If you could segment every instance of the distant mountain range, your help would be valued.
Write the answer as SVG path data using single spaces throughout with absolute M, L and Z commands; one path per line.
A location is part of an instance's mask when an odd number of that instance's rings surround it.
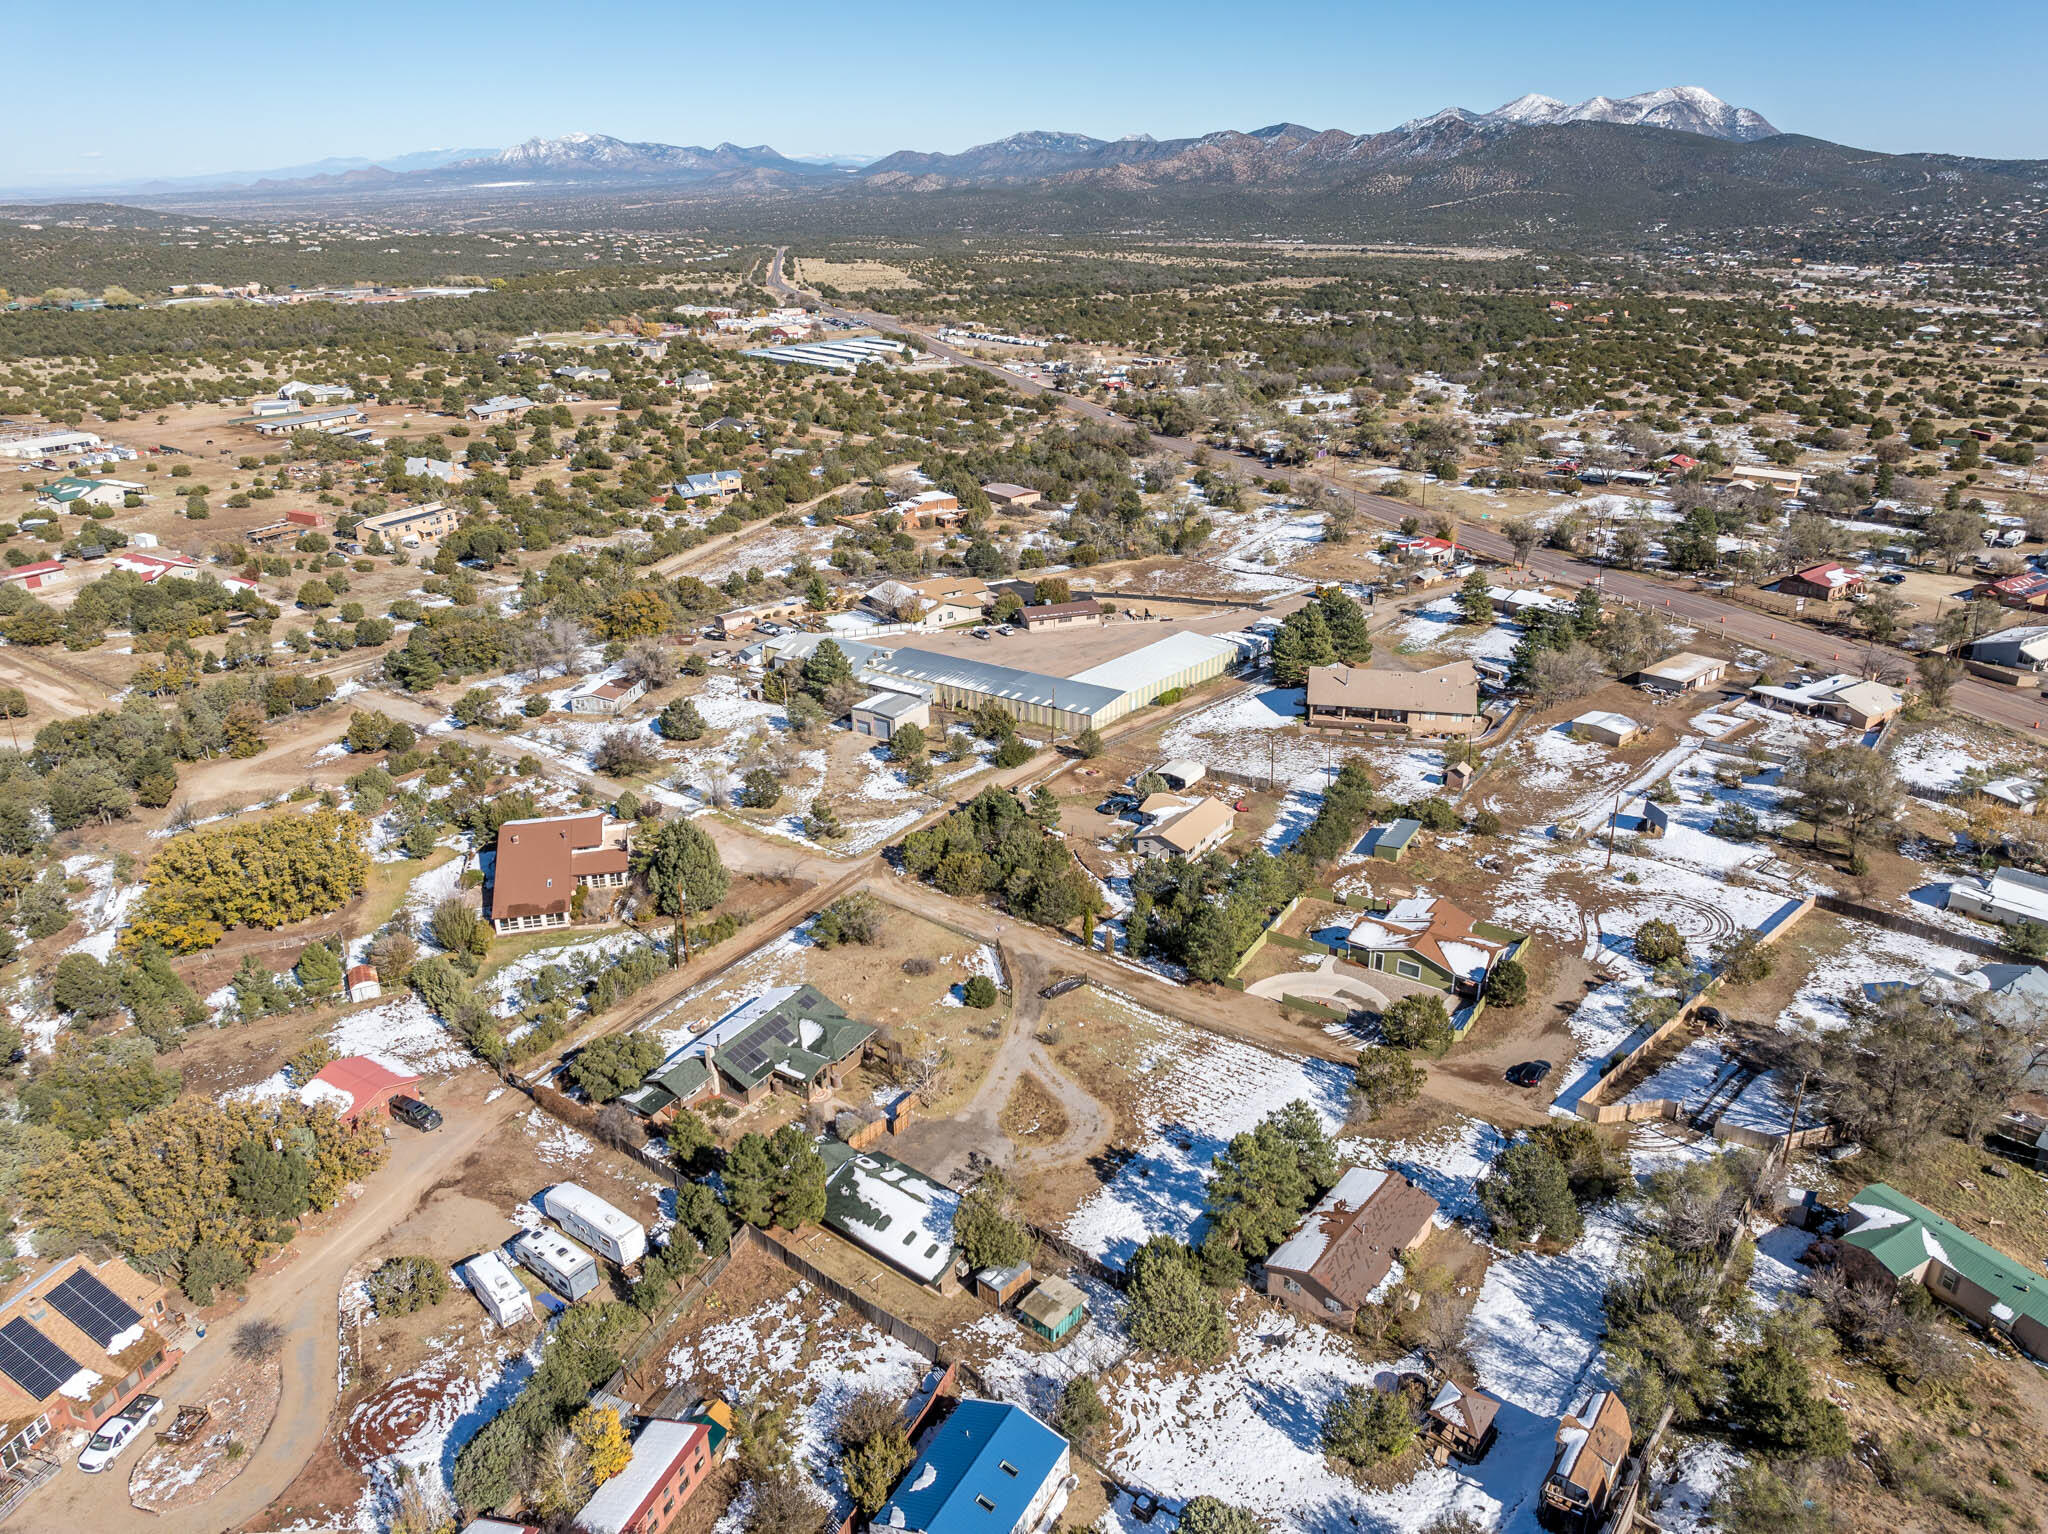
M 1648 231 L 1841 230 L 1847 223 L 1895 220 L 1924 234 L 1937 222 L 1964 218 L 1993 246 L 2015 237 L 1995 219 L 2016 197 L 2048 191 L 2048 164 L 1928 154 L 1885 155 L 1782 132 L 1761 115 L 1691 86 L 1621 98 L 1596 97 L 1574 104 L 1528 94 L 1484 114 L 1454 107 L 1369 135 L 1289 123 L 1163 140 L 1142 134 L 1111 140 L 1064 132 L 1030 131 L 954 153 L 905 150 L 865 163 L 846 156 L 787 156 L 765 145 L 676 146 L 579 132 L 492 151 L 432 151 L 375 164 L 338 159 L 246 179 L 154 184 L 132 198 L 190 211 L 297 210 L 345 199 L 429 219 L 451 202 L 517 219 L 609 197 L 635 204 L 576 216 L 661 220 L 669 203 L 714 204 L 725 223 L 786 225 L 793 205 L 819 227 L 866 234 L 935 232 L 969 226 L 992 232 L 1162 229 L 1404 239 L 1612 240 Z
M 769 147 L 721 143 L 712 148 L 628 141 L 586 131 L 530 140 L 506 149 L 433 149 L 378 159 L 335 157 L 276 169 L 92 184 L 43 183 L 43 193 L 161 196 L 242 188 L 264 191 L 484 187 L 524 178 L 587 183 L 698 183 L 766 176 L 792 183 L 844 181 L 849 174 L 888 186 L 905 181 L 1004 184 L 1125 165 L 1164 165 L 1170 179 L 1199 166 L 1201 152 L 1221 147 L 1237 160 L 1250 140 L 1282 149 L 1319 141 L 1316 158 L 1329 158 L 1341 145 L 1385 142 L 1387 134 L 1361 136 L 1281 123 L 1246 134 L 1233 131 L 1162 141 L 1143 134 L 1110 141 L 1073 133 L 1031 131 L 953 154 L 904 150 L 879 158 L 832 154 L 785 156 Z M 1414 137 L 1451 123 L 1488 133 L 1586 121 L 1657 127 L 1740 142 L 1771 136 L 1779 131 L 1751 109 L 1734 107 L 1698 87 L 1674 87 L 1617 100 L 1597 96 L 1572 107 L 1547 96 L 1528 94 L 1487 114 L 1453 107 L 1391 131 Z M 1166 164 L 1192 152 L 1199 158 L 1191 167 Z M 33 196 L 37 187 L 4 189 Z

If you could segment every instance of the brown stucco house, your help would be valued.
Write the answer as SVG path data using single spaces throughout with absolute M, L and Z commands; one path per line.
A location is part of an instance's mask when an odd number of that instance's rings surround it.
M 1458 661 L 1425 671 L 1370 670 L 1361 666 L 1337 665 L 1310 668 L 1306 689 L 1306 722 L 1311 728 L 1424 737 L 1466 736 L 1481 730 L 1477 670 L 1470 661 Z
M 1346 1172 L 1287 1240 L 1265 1260 L 1264 1293 L 1307 1315 L 1348 1327 L 1391 1270 L 1398 1257 L 1422 1245 L 1434 1228 L 1437 1201 L 1396 1172 L 1355 1166 Z

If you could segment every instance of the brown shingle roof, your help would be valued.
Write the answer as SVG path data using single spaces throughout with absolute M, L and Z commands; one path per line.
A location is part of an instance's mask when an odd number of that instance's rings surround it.
M 1349 1169 L 1301 1223 L 1294 1235 L 1267 1258 L 1267 1270 L 1305 1274 L 1349 1308 L 1362 1306 L 1388 1272 L 1398 1253 L 1417 1243 L 1439 1209 L 1435 1200 L 1398 1173 L 1356 1167 Z
M 1311 708 L 1365 708 L 1453 714 L 1475 714 L 1478 710 L 1478 682 L 1476 670 L 1470 661 L 1457 661 L 1423 672 L 1371 670 L 1361 666 L 1335 665 L 1310 668 L 1307 685 L 1307 702 Z

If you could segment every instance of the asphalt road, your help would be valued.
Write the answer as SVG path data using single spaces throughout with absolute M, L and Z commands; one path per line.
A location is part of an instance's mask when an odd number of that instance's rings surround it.
M 1650 576 L 1611 568 L 1553 550 L 1537 550 L 1525 567 L 1550 582 L 1574 589 L 1595 583 L 1606 597 L 1654 608 L 1733 641 L 1808 665 L 1860 673 L 1868 666 L 1890 665 L 1910 678 L 1916 659 L 1902 650 L 1844 638 L 1792 618 L 1784 618 Z M 821 312 L 877 328 L 913 334 L 934 356 L 991 373 L 1025 395 L 1051 393 L 1070 414 L 1127 429 L 1136 424 L 1099 404 L 1068 395 L 935 340 L 897 316 L 829 305 L 789 283 L 782 275 L 784 248 L 777 248 L 766 279 L 772 292 L 820 305 Z M 1966 678 L 1955 683 L 1946 705 L 1953 711 L 2027 732 L 2039 731 L 2048 716 L 2048 701 L 2033 693 Z M 1212 456 L 1242 457 L 1268 479 L 1282 480 L 1299 491 L 1313 485 L 1335 491 L 1365 519 L 1393 528 L 1419 512 L 1415 505 L 1368 493 L 1310 469 L 1268 468 L 1252 454 L 1231 455 L 1209 447 Z M 1494 529 L 1464 522 L 1457 537 L 1461 545 L 1504 564 L 1516 563 L 1510 540 Z M 1153 441 L 1163 449 L 1191 459 L 1205 443 L 1153 433 Z

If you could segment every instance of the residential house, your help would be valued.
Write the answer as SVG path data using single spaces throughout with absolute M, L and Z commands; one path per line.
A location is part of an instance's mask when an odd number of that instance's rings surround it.
M 736 494 L 744 487 L 742 471 L 735 469 L 719 469 L 692 474 L 671 485 L 671 493 L 687 500 L 703 497 L 718 497 Z
M 1851 1200 L 1847 1227 L 1837 1243 L 1838 1257 L 1851 1276 L 1921 1284 L 1935 1297 L 2041 1361 L 2048 1362 L 2048 1285 L 2034 1265 L 2007 1255 L 1885 1184 L 1873 1182 Z
M 904 1163 L 875 1150 L 857 1150 L 835 1139 L 826 1139 L 818 1147 L 826 1166 L 826 1208 L 820 1223 L 916 1281 L 949 1292 L 955 1291 L 953 1225 L 959 1195 Z
M 553 370 L 553 377 L 574 383 L 595 382 L 610 382 L 612 375 L 609 369 L 577 365 L 566 365 Z
M 600 675 L 586 680 L 568 694 L 565 705 L 568 712 L 576 714 L 617 715 L 647 693 L 649 684 L 643 679 Z
M 1482 1459 L 1497 1435 L 1496 1419 L 1502 1404 L 1498 1398 L 1475 1386 L 1463 1386 L 1447 1378 L 1437 1391 L 1426 1411 L 1423 1428 L 1425 1440 L 1435 1448 L 1468 1463 Z
M 344 402 L 354 398 L 354 390 L 349 386 L 333 384 L 318 384 L 295 380 L 282 385 L 276 396 L 281 400 L 303 400 L 322 405 Z
M 1726 660 L 1693 652 L 1679 652 L 1637 672 L 1632 679 L 1636 684 L 1657 692 L 1681 694 L 1719 685 L 1726 676 L 1729 664 Z
M 725 639 L 733 638 L 751 631 L 761 623 L 792 623 L 807 612 L 806 599 L 799 594 L 729 610 L 714 617 L 709 628 L 710 637 Z
M 1306 723 L 1312 728 L 1425 737 L 1464 736 L 1478 732 L 1484 722 L 1479 712 L 1477 672 L 1470 661 L 1457 661 L 1423 672 L 1371 670 L 1363 666 L 1339 665 L 1311 667 L 1306 687 Z
M 1834 561 L 1827 561 L 1810 566 L 1780 579 L 1775 588 L 1781 593 L 1803 598 L 1831 602 L 1845 600 L 1863 589 L 1863 577 Z
M 373 534 L 388 547 L 416 548 L 425 543 L 437 543 L 455 531 L 459 525 L 460 513 L 457 509 L 437 501 L 392 510 L 363 518 L 357 525 L 354 536 L 358 543 L 367 544 Z
M 1647 727 L 1617 712 L 1594 710 L 1572 719 L 1569 728 L 1575 737 L 1618 748 L 1627 746 L 1647 732 Z
M 499 828 L 486 890 L 487 907 L 494 928 L 500 935 L 567 925 L 571 919 L 573 895 L 580 888 L 620 888 L 628 881 L 631 847 L 629 824 L 599 813 L 505 821 Z
M 680 1107 L 717 1093 L 734 1102 L 756 1103 L 778 1087 L 808 1100 L 831 1095 L 861 1066 L 877 1029 L 852 1019 L 813 985 L 770 987 L 745 1000 L 684 1043 L 620 1100 L 632 1110 L 661 1124 L 672 1119 Z
M 931 699 L 914 693 L 886 689 L 877 691 L 855 704 L 850 717 L 853 733 L 885 742 L 893 739 L 897 731 L 912 723 L 929 732 L 931 725 Z
M 706 371 L 694 370 L 683 375 L 679 381 L 678 386 L 683 391 L 695 394 L 707 393 L 716 388 L 715 380 Z
M 1138 808 L 1151 822 L 1134 838 L 1134 848 L 1143 858 L 1178 856 L 1191 861 L 1227 844 L 1234 831 L 1235 812 L 1228 803 L 1206 796 L 1191 801 L 1165 794 L 1150 795 Z
M 928 1437 L 927 1443 L 871 1524 L 894 1534 L 1038 1534 L 1055 1526 L 1076 1483 L 1067 1441 L 1023 1407 L 996 1401 L 963 1400 Z
M 44 560 L 13 566 L 0 565 L 0 583 L 12 583 L 24 590 L 32 592 L 44 591 L 64 583 L 67 577 L 67 567 L 59 560 Z
M 1015 621 L 1027 631 L 1097 625 L 1101 622 L 1102 608 L 1099 601 L 1091 598 L 1060 603 L 1024 607 L 1017 613 Z
M 142 496 L 147 488 L 143 483 L 101 478 L 67 476 L 37 488 L 36 505 L 47 510 L 60 510 L 82 506 L 95 506 L 118 509 L 124 507 L 129 495 Z
M 658 1534 L 676 1520 L 678 1511 L 719 1460 L 709 1421 L 655 1417 L 646 1420 L 634 1437 L 631 1457 L 625 1468 L 602 1483 L 574 1519 L 573 1527 L 585 1534 Z
M 1441 567 L 1455 563 L 1458 556 L 1457 545 L 1452 541 L 1432 536 L 1418 535 L 1394 538 L 1392 548 L 1395 556 Z
M 2025 610 L 2039 610 L 2048 607 L 2048 575 L 2029 570 L 1984 583 L 1975 589 L 1975 596 L 1992 599 L 2007 607 Z
M 297 1093 L 302 1103 L 309 1107 L 332 1106 L 343 1121 L 352 1125 L 388 1112 L 390 1099 L 419 1084 L 419 1076 L 393 1070 L 367 1056 L 350 1056 L 327 1062 Z
M 96 1263 L 81 1253 L 47 1266 L 28 1258 L 27 1265 L 39 1271 L 0 1303 L 0 1470 L 15 1472 L 52 1433 L 94 1430 L 171 1372 L 183 1355 L 164 1338 L 175 1317 L 167 1308 L 168 1290 L 115 1257 Z
M 939 576 L 911 583 L 911 588 L 926 605 L 923 620 L 928 625 L 942 627 L 979 620 L 993 601 L 993 595 L 986 582 L 974 577 Z
M 2048 623 L 2010 628 L 1974 641 L 1964 647 L 1964 655 L 1971 661 L 2037 673 L 2048 673 Z
M 1617 1484 L 1631 1445 L 1631 1426 L 1627 1409 L 1615 1391 L 1601 1391 L 1590 1396 L 1573 1412 L 1564 1415 L 1557 1430 L 1553 1463 L 1540 1494 L 1544 1509 L 1586 1521 L 1581 1526 L 1589 1528 L 1605 1508 Z
M 477 421 L 494 422 L 514 419 L 534 407 L 534 401 L 523 396 L 506 396 L 498 395 L 469 406 L 467 414 Z
M 407 477 L 428 478 L 454 485 L 467 477 L 467 471 L 451 461 L 422 457 L 406 457 L 404 464 L 404 472 Z
M 1860 679 L 1846 674 L 1837 674 L 1803 683 L 1784 686 L 1756 684 L 1749 689 L 1750 699 L 1769 709 L 1826 718 L 1860 729 L 1876 728 L 1897 715 L 1905 705 L 1902 693 L 1878 682 Z
M 2048 878 L 2011 867 L 2000 867 L 1984 878 L 1957 879 L 1948 885 L 1946 907 L 1989 921 L 2014 926 L 2029 923 L 2048 925 Z
M 1085 1293 L 1067 1279 L 1053 1274 L 1039 1281 L 1017 1307 L 1020 1318 L 1029 1329 L 1046 1341 L 1058 1343 L 1087 1320 L 1088 1312 Z
M 1368 968 L 1433 987 L 1475 994 L 1496 962 L 1517 953 L 1526 939 L 1505 929 L 1477 923 L 1468 914 L 1439 897 L 1423 894 L 1403 898 L 1383 912 L 1369 912 L 1342 932 L 1339 940 L 1350 958 Z
M 958 498 L 953 493 L 935 489 L 929 489 L 912 494 L 895 503 L 892 508 L 910 519 L 959 510 Z
M 1802 471 L 1759 465 L 1737 465 L 1728 471 L 1726 483 L 1774 490 L 1787 497 L 1797 497 L 1803 494 L 1806 477 Z
M 1037 506 L 1041 500 L 1040 492 L 1029 487 L 1007 482 L 992 482 L 981 486 L 982 491 L 994 508 L 1003 510 L 1014 509 L 1027 509 Z
M 1265 1262 L 1264 1293 L 1300 1312 L 1348 1329 L 1362 1307 L 1375 1302 L 1381 1285 L 1399 1258 L 1423 1244 L 1434 1229 L 1437 1201 L 1399 1174 L 1377 1168 L 1350 1167 Z
M 2020 1027 L 2048 1015 L 2048 968 L 2024 963 L 1991 962 L 1967 972 L 1935 968 L 1921 987 L 1922 998 L 1931 1002 L 1963 1005 L 2006 1026 Z

